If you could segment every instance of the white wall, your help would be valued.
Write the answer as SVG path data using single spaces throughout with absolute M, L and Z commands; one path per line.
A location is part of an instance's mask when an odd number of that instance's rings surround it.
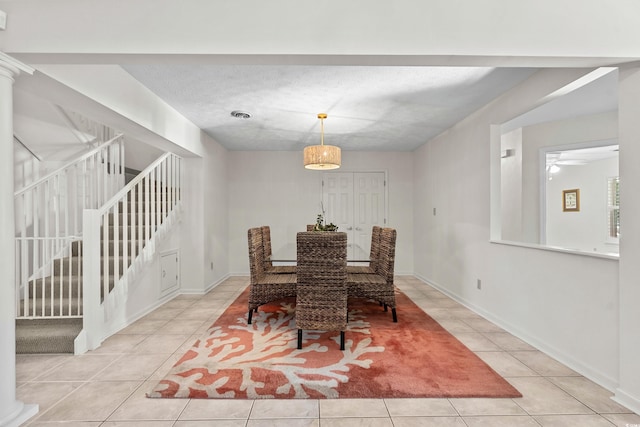
M 270 225 L 273 249 L 294 241 L 296 232 L 305 230 L 306 224 L 314 223 L 320 209 L 322 172 L 306 170 L 303 166 L 302 152 L 229 152 L 228 176 L 229 180 L 229 271 L 233 274 L 248 274 L 247 230 L 252 226 Z M 388 179 L 389 209 L 388 225 L 397 229 L 398 235 L 397 242 L 395 272 L 400 273 L 411 273 L 413 269 L 413 213 L 412 154 L 404 152 L 343 152 L 340 171 L 347 172 L 370 171 L 386 171 Z
M 546 241 L 548 245 L 590 252 L 605 253 L 619 253 L 617 244 L 607 243 L 608 237 L 607 223 L 608 217 L 607 205 L 608 199 L 608 178 L 619 176 L 617 157 L 589 163 L 584 165 L 560 166 L 560 171 L 553 175 L 552 181 L 547 181 L 546 190 Z M 579 189 L 580 193 L 580 210 L 576 212 L 564 212 L 562 204 L 562 190 Z
M 490 166 L 500 167 L 499 149 L 495 151 L 497 159 L 490 159 L 491 124 L 502 123 L 537 104 L 540 98 L 580 76 L 580 72 L 573 73 L 569 70 L 544 70 L 416 151 L 414 158 L 414 188 L 426 188 L 425 193 L 414 191 L 415 212 L 429 212 L 437 206 L 437 215 L 428 217 L 427 223 L 414 226 L 415 257 L 414 264 L 415 273 L 504 327 L 589 377 L 612 389 L 616 386 L 618 379 L 618 265 L 617 261 L 490 243 Z M 482 279 L 482 290 L 476 289 L 476 279 Z

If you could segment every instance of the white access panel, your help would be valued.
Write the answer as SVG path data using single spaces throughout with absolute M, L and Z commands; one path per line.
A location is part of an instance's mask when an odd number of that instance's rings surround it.
M 179 260 L 178 251 L 170 251 L 172 252 L 167 252 L 160 255 L 161 279 L 160 292 L 160 296 L 163 296 L 179 288 Z

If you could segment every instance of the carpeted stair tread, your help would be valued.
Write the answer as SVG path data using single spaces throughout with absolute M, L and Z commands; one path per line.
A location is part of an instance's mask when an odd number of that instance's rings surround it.
M 38 354 L 61 353 L 74 353 L 74 341 L 82 329 L 82 324 L 83 320 L 80 318 L 71 318 L 67 319 L 22 319 L 16 320 L 16 354 Z

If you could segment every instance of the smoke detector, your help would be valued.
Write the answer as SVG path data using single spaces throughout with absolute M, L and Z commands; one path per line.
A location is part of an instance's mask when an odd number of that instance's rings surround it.
M 247 112 L 238 110 L 235 110 L 230 113 L 232 117 L 244 119 L 248 119 L 251 118 L 251 114 Z

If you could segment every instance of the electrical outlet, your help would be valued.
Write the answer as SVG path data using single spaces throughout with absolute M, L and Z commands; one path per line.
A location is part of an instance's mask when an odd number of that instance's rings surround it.
M 482 287 L 482 284 L 481 279 L 477 279 L 477 288 L 479 291 Z
M 7 17 L 6 12 L 0 10 L 0 30 L 5 30 L 6 28 Z
M 210 269 L 213 270 L 214 268 L 213 262 L 211 262 L 210 265 Z
M 434 206 L 433 211 L 433 216 L 436 216 L 436 209 Z

